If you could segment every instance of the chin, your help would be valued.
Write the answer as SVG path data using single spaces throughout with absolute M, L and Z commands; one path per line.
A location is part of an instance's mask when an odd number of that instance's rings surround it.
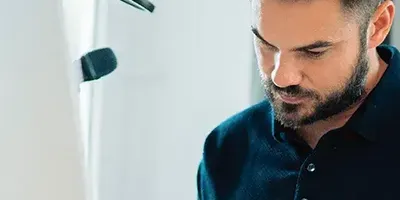
M 301 127 L 302 126 L 307 125 L 309 124 L 307 119 L 312 115 L 312 112 L 310 112 L 310 109 L 303 107 L 305 105 L 292 105 L 286 106 L 282 104 L 278 106 L 274 106 L 275 108 L 275 116 L 278 121 L 285 127 L 293 129 L 297 129 Z

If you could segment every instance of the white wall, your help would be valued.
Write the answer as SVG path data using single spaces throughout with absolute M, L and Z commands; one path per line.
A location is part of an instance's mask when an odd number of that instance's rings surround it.
M 69 46 L 68 50 L 70 62 L 77 60 L 83 55 L 91 50 L 95 47 L 94 41 L 95 23 L 96 0 L 62 0 L 63 6 L 63 13 L 65 24 L 65 32 L 67 41 Z M 79 104 L 80 134 L 80 141 L 83 142 L 85 174 L 88 185 L 86 193 L 89 199 L 94 198 L 95 190 L 92 183 L 94 181 L 93 168 L 92 164 L 91 137 L 90 133 L 91 131 L 90 126 L 93 90 L 93 82 L 88 82 L 79 84 L 79 79 L 76 83 L 75 93 L 75 97 L 79 99 Z
M 228 0 L 214 1 L 181 0 L 169 1 L 154 1 L 156 8 L 155 13 L 151 14 L 134 9 L 116 0 L 108 0 L 108 44 L 115 50 L 120 64 L 118 70 L 102 81 L 103 89 L 101 130 L 100 134 L 99 189 L 101 200 L 129 200 L 133 199 L 154 200 L 185 200 L 196 199 L 196 170 L 201 157 L 203 143 L 206 135 L 224 119 L 249 105 L 251 100 L 252 68 L 252 47 L 250 29 L 249 1 L 232 1 Z
M 0 199 L 15 200 L 84 200 L 84 191 L 82 145 L 79 141 L 77 100 L 70 83 L 71 67 L 68 55 L 67 41 L 64 35 L 62 1 L 48 0 L 36 0 L 34 1 L 6 1 L 0 8 L 0 22 L 2 29 L 0 33 L 1 44 L 0 51 L 1 69 L 0 78 L 1 104 L 0 121 L 0 155 L 1 159 L 0 172 Z
M 93 48 L 94 37 L 93 39 L 94 32 L 95 0 L 62 0 L 63 4 L 63 10 L 65 25 L 65 32 L 69 47 L 68 49 L 69 57 L 70 61 L 77 60 L 83 55 Z M 85 144 L 88 144 L 88 137 L 87 137 L 89 129 L 88 124 L 89 126 L 91 95 L 91 82 L 87 82 L 80 85 L 77 89 L 76 95 L 80 100 L 80 116 L 81 122 L 82 138 Z M 86 161 L 88 161 L 88 152 L 87 145 L 85 145 L 85 153 Z

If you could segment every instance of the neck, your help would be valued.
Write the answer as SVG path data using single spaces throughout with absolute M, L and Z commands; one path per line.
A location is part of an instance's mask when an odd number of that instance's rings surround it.
M 386 69 L 387 65 L 379 56 L 375 49 L 368 52 L 369 60 L 370 67 L 367 75 L 366 86 L 366 96 L 347 110 L 334 116 L 333 116 L 326 120 L 321 120 L 309 125 L 304 126 L 298 130 L 298 134 L 302 137 L 304 141 L 308 143 L 310 147 L 314 149 L 322 136 L 328 132 L 332 130 L 337 129 L 345 125 L 347 122 L 360 106 L 364 101 L 365 98 L 372 90 L 378 83 Z

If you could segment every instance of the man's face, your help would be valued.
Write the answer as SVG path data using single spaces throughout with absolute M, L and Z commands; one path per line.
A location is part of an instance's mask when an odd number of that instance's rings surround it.
M 303 125 L 326 119 L 345 110 L 358 101 L 365 95 L 365 82 L 369 66 L 368 62 L 365 29 L 360 30 L 359 25 L 345 19 L 338 0 L 318 0 L 296 3 L 283 3 L 278 0 L 256 0 L 252 2 L 253 12 L 253 27 L 255 48 L 260 72 L 266 94 L 274 108 L 276 119 L 280 121 L 284 126 L 296 129 Z

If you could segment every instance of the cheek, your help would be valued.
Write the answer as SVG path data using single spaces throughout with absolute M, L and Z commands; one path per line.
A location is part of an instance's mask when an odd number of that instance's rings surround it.
M 352 72 L 353 67 L 350 62 L 342 59 L 337 59 L 341 56 L 333 56 L 323 60 L 312 62 L 308 66 L 304 68 L 304 73 L 308 79 L 309 84 L 317 91 L 321 94 L 327 95 L 335 91 L 337 91 L 344 87 Z
M 356 66 L 358 60 L 359 50 L 357 47 L 358 45 L 358 40 L 354 39 L 353 40 L 345 42 L 337 47 L 325 58 L 313 64 L 311 68 L 307 68 L 310 79 L 315 87 L 326 94 L 328 92 L 337 91 L 345 87 L 353 72 Z

